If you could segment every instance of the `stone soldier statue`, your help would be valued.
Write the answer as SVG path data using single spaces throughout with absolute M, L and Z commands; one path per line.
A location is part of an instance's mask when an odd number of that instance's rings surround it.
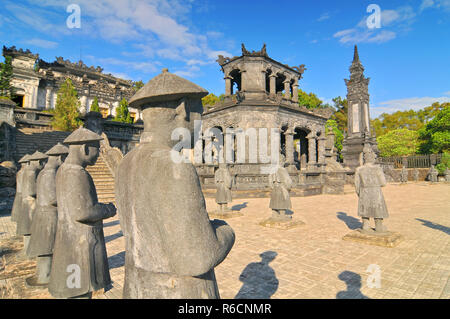
M 269 205 L 273 212 L 272 217 L 273 220 L 282 221 L 289 221 L 293 218 L 290 215 L 286 215 L 286 210 L 291 210 L 291 202 L 289 192 L 292 186 L 292 180 L 290 177 L 288 172 L 285 167 L 285 159 L 283 155 L 281 155 L 279 165 L 275 172 L 269 175 L 269 185 L 272 190 L 271 196 L 270 205 Z
M 415 182 L 418 182 L 419 180 L 420 173 L 418 169 L 416 167 L 413 172 L 413 178 Z
M 401 170 L 401 174 L 400 179 L 401 179 L 401 183 L 407 183 L 408 179 L 408 172 L 405 166 L 403 165 Z
M 27 251 L 31 232 L 31 224 L 36 205 L 36 181 L 39 173 L 43 166 L 43 162 L 48 156 L 40 152 L 37 151 L 29 157 L 30 163 L 25 169 L 22 178 L 22 208 L 20 211 L 20 215 L 17 216 L 17 235 L 23 236 L 24 246 L 24 255 Z
M 195 167 L 188 161 L 180 161 L 178 152 L 173 149 L 177 142 L 172 140 L 172 132 L 176 129 L 188 130 L 193 133 L 194 120 L 199 120 L 202 112 L 201 98 L 208 92 L 193 83 L 171 73 L 165 68 L 162 73 L 151 80 L 131 98 L 129 106 L 143 110 L 144 129 L 139 145 L 125 156 L 118 167 L 115 184 L 116 198 L 120 220 L 126 243 L 125 265 L 124 298 L 178 298 L 182 299 L 199 298 L 219 298 L 219 293 L 215 277 L 214 268 L 223 261 L 233 246 L 235 238 L 233 230 L 225 222 L 218 220 L 210 221 L 207 213 L 203 194 Z
M 27 284 L 30 286 L 41 286 L 45 285 L 49 282 L 54 243 L 56 232 L 58 216 L 57 211 L 56 189 L 55 180 L 57 171 L 68 152 L 68 148 L 59 143 L 46 152 L 48 159 L 47 163 L 38 176 L 36 184 L 37 194 L 36 203 L 36 207 L 31 226 L 31 232 L 30 243 L 27 251 L 27 255 L 32 258 L 37 257 L 37 267 L 35 276 L 27 278 Z
M 438 182 L 438 171 L 436 170 L 434 165 L 431 165 L 431 167 L 429 171 L 428 176 L 429 181 L 431 181 L 433 183 Z
M 450 171 L 448 167 L 447 167 L 444 173 L 445 177 L 445 181 L 448 182 L 450 182 Z
M 355 172 L 355 189 L 359 197 L 358 206 L 358 215 L 362 217 L 362 232 L 371 232 L 369 221 L 370 217 L 375 219 L 375 233 L 382 233 L 387 231 L 386 227 L 382 224 L 383 219 L 389 216 L 383 194 L 381 188 L 386 185 L 386 180 L 382 169 L 379 165 L 375 165 L 376 155 L 370 147 L 366 145 L 363 151 L 364 165 L 357 168 Z
M 106 287 L 111 283 L 103 230 L 103 220 L 112 217 L 117 213 L 115 207 L 112 203 L 104 204 L 98 202 L 96 189 L 91 176 L 86 170 L 86 166 L 95 164 L 99 154 L 101 136 L 85 128 L 79 128 L 64 140 L 64 144 L 69 145 L 69 153 L 65 161 L 58 170 L 56 176 L 56 194 L 58 209 L 58 220 L 53 252 L 53 256 L 50 279 L 48 287 L 50 294 L 57 298 L 90 298 L 93 292 Z
M 16 193 L 12 209 L 11 216 L 11 221 L 16 222 L 22 208 L 22 178 L 25 170 L 28 165 L 30 155 L 24 155 L 18 162 L 22 165 L 20 169 L 17 173 L 16 176 Z
M 232 178 L 227 168 L 226 163 L 219 163 L 219 167 L 215 173 L 215 182 L 217 190 L 216 195 L 216 202 L 219 206 L 219 213 L 225 213 L 228 209 L 227 204 L 232 202 L 232 195 L 231 191 L 232 183 Z

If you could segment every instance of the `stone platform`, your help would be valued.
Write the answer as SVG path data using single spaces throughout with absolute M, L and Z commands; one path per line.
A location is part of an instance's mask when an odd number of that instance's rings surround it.
M 271 218 L 269 218 L 259 223 L 260 226 L 284 230 L 288 230 L 305 224 L 303 221 L 294 219 L 289 221 L 283 221 L 275 220 Z
M 238 211 L 230 210 L 223 213 L 216 210 L 214 211 L 208 212 L 210 219 L 228 219 L 232 218 L 239 217 L 243 216 L 244 214 Z
M 372 232 L 362 231 L 361 229 L 357 229 L 344 236 L 342 239 L 344 240 L 348 240 L 366 244 L 379 246 L 386 247 L 390 248 L 395 247 L 403 240 L 403 236 L 399 233 L 395 232 L 390 232 L 390 231 L 379 234 L 373 231 Z

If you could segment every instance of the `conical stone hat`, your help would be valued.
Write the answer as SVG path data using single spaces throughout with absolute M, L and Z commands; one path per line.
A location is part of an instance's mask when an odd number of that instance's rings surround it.
M 104 140 L 101 136 L 94 132 L 88 129 L 81 127 L 76 130 L 65 139 L 63 143 L 68 145 L 73 144 L 85 144 L 89 142 L 98 141 Z
M 29 158 L 30 156 L 31 155 L 27 154 L 21 158 L 18 162 L 20 163 L 24 163 L 29 162 Z
M 50 156 L 56 156 L 64 154 L 68 154 L 69 152 L 68 148 L 60 143 L 57 143 L 57 144 L 50 149 L 50 150 L 45 153 L 46 154 Z
M 30 161 L 40 160 L 47 159 L 48 157 L 47 155 L 41 152 L 37 151 L 36 152 L 32 154 L 29 158 Z
M 208 94 L 208 91 L 197 85 L 168 71 L 168 69 L 164 68 L 162 73 L 153 78 L 132 97 L 129 102 L 129 106 L 135 108 L 142 108 L 151 103 L 170 101 L 179 99 L 183 97 L 199 98 L 200 99 Z

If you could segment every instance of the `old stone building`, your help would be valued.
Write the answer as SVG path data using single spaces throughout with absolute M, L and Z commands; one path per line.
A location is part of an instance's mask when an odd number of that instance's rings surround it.
M 350 67 L 350 79 L 344 79 L 347 86 L 348 116 L 348 131 L 343 143 L 343 148 L 342 153 L 345 166 L 353 170 L 362 164 L 361 158 L 363 150 L 365 144 L 370 145 L 377 154 L 379 153 L 374 133 L 371 129 L 370 119 L 368 86 L 370 79 L 364 76 L 364 68 L 360 61 L 357 47 L 355 44 L 353 61 Z
M 3 46 L 3 56 L 12 56 L 12 61 L 13 71 L 12 86 L 14 87 L 16 96 L 14 100 L 18 106 L 31 109 L 45 110 L 54 108 L 56 104 L 57 93 L 61 85 L 67 78 L 71 79 L 73 84 L 77 91 L 81 104 L 80 112 L 84 113 L 88 112 L 95 97 L 98 98 L 101 112 L 104 117 L 115 116 L 115 110 L 122 98 L 129 99 L 135 92 L 132 81 L 120 79 L 109 74 L 104 74 L 102 68 L 98 67 L 88 67 L 81 61 L 74 63 L 61 57 L 57 57 L 55 61 L 50 63 L 39 58 L 39 54 L 34 54 L 28 50 L 18 49 L 14 46 L 9 48 Z M 141 118 L 137 110 L 130 109 L 130 114 L 136 122 Z
M 271 139 L 277 136 L 270 133 L 273 128 L 282 134 L 277 137 L 280 141 L 276 156 L 284 154 L 290 172 L 297 188 L 313 186 L 321 187 L 323 169 L 325 165 L 325 123 L 334 111 L 330 109 L 317 109 L 311 110 L 298 104 L 298 87 L 306 66 L 291 67 L 274 60 L 268 56 L 265 44 L 260 51 L 249 52 L 242 44 L 242 56 L 230 58 L 219 56 L 218 62 L 224 74 L 225 82 L 225 100 L 206 112 L 202 116 L 204 147 L 216 139 L 217 145 L 225 145 L 222 154 L 227 154 L 227 146 L 232 146 L 233 151 L 230 157 L 224 157 L 225 161 L 230 164 L 230 170 L 235 177 L 235 189 L 242 190 L 263 189 L 267 188 L 268 182 L 267 161 L 262 158 L 261 154 L 271 156 Z M 213 172 L 218 163 L 206 163 L 199 166 L 199 173 L 206 187 L 213 187 Z M 245 137 L 245 154 L 239 161 L 239 133 Z M 224 134 L 221 139 L 209 133 L 212 127 Z M 267 133 L 268 137 L 267 141 L 261 139 Z M 219 149 L 219 160 L 222 156 Z

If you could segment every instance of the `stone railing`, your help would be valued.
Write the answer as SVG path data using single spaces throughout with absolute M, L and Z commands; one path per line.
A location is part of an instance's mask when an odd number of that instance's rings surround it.
M 50 128 L 50 123 L 53 117 L 53 115 L 49 113 L 43 112 L 35 109 L 21 108 L 14 108 L 14 118 L 16 122 L 22 126 L 29 127 L 33 127 Z

